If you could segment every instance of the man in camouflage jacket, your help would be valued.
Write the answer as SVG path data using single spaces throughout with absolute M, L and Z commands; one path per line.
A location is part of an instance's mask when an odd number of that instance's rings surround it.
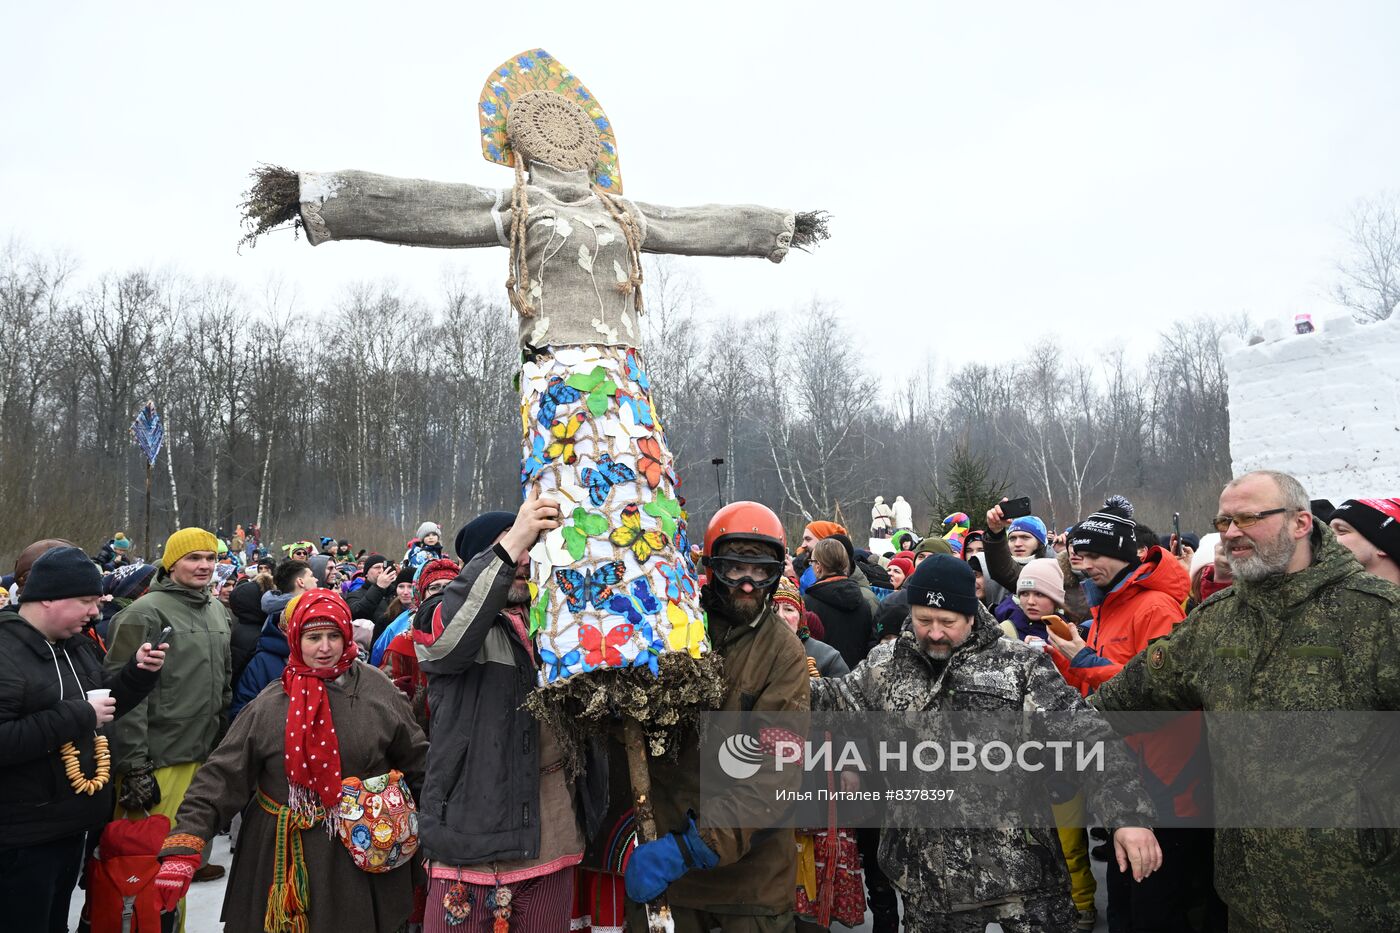
M 1085 773 L 1090 808 L 1106 826 L 1121 827 L 1114 837 L 1120 863 L 1141 879 L 1160 866 L 1160 850 L 1148 826 L 1155 813 L 1125 748 L 1110 728 L 1062 678 L 1045 654 L 1006 638 L 975 598 L 975 577 L 967 564 L 948 555 L 936 555 L 922 562 L 906 583 L 912 619 L 896 640 L 879 645 L 855 670 L 842 678 L 811 680 L 813 710 L 909 713 L 1004 713 L 1045 712 L 1063 724 L 1074 718 L 1073 739 L 1105 742 L 1106 768 Z M 999 922 L 1007 932 L 1073 929 L 1078 914 L 1070 901 L 1068 876 L 1047 795 L 1034 826 L 1009 825 L 996 828 L 921 828 L 913 811 L 888 821 L 881 834 L 880 865 L 905 898 L 905 929 L 925 931 L 983 931 L 989 922 Z M 927 718 L 930 730 L 938 728 L 934 717 Z
M 1288 475 L 1262 471 L 1236 478 L 1221 494 L 1219 522 L 1226 522 L 1223 540 L 1236 582 L 1202 603 L 1170 634 L 1153 642 L 1090 700 L 1104 710 L 1309 711 L 1400 710 L 1400 588 L 1366 573 L 1327 527 L 1313 520 L 1306 491 Z M 1216 889 L 1228 907 L 1230 933 L 1270 930 L 1312 931 L 1400 929 L 1400 833 L 1393 829 L 1220 828 L 1215 835 Z M 1210 750 L 1217 791 L 1249 782 L 1236 748 L 1212 735 Z M 1355 788 L 1322 787 L 1315 793 L 1355 792 Z

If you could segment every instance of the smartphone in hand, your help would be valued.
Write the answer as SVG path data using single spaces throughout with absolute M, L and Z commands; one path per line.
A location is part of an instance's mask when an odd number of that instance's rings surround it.
M 173 633 L 173 626 L 168 624 L 162 628 L 153 646 L 157 648 L 161 645 L 169 643 Z
M 1020 497 L 1001 502 L 1000 506 L 1003 518 L 1008 521 L 1017 518 L 1029 516 L 1033 514 L 1029 497 Z

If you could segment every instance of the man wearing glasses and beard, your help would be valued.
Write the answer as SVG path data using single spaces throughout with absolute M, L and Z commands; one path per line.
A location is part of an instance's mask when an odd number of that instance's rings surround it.
M 1400 702 L 1400 587 L 1366 573 L 1328 527 L 1312 517 L 1308 494 L 1294 477 L 1274 471 L 1255 471 L 1233 480 L 1221 493 L 1216 521 L 1235 584 L 1206 600 L 1165 638 L 1154 641 L 1100 688 L 1090 703 L 1106 710 L 1311 711 L 1398 710 Z M 1218 828 L 1215 834 L 1215 887 L 1228 908 L 1230 932 L 1281 929 L 1400 929 L 1400 861 L 1395 854 L 1393 830 L 1354 829 Z M 1269 795 L 1270 776 L 1243 773 L 1249 766 L 1226 741 L 1209 732 L 1217 797 L 1224 782 L 1256 779 L 1257 795 Z M 1278 882 L 1305 861 L 1308 867 L 1288 884 Z M 1357 788 L 1325 787 L 1319 792 L 1329 794 Z M 1299 762 L 1298 774 L 1305 777 L 1309 765 Z

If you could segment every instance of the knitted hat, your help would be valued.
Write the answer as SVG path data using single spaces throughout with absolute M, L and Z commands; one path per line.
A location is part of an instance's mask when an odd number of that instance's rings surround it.
M 1215 557 L 1215 548 L 1222 537 L 1217 533 L 1210 533 L 1201 538 L 1193 553 L 1190 569 L 1190 576 L 1194 579 L 1197 573 L 1206 567 L 1213 565 Z
M 1018 532 L 1033 535 L 1043 547 L 1047 542 L 1047 528 L 1043 521 L 1037 516 L 1025 516 L 1012 520 L 1008 533 Z
M 774 594 L 771 601 L 775 606 L 780 602 L 789 604 L 797 608 L 800 613 L 805 612 L 805 604 L 801 593 L 788 577 L 782 577 Z
M 934 536 L 930 536 L 919 543 L 913 552 L 916 558 L 919 554 L 942 555 L 952 555 L 953 551 L 949 542 L 942 538 Z
M 433 583 L 439 581 L 450 581 L 458 575 L 460 568 L 456 562 L 449 559 L 440 559 L 427 562 L 420 570 L 414 583 L 415 592 L 420 603 L 426 598 L 426 590 Z
M 306 551 L 309 557 L 316 550 L 314 542 L 304 540 L 295 542 L 291 544 L 283 546 L 283 550 L 289 557 L 294 551 L 301 550 Z
M 904 587 L 910 607 L 921 606 L 942 609 L 965 615 L 975 615 L 978 607 L 975 585 L 975 574 L 966 563 L 948 553 L 935 553 L 918 565 Z
M 112 550 L 120 552 L 124 552 L 130 549 L 132 543 L 120 531 L 115 537 L 112 544 Z
M 464 562 L 468 562 L 481 553 L 491 548 L 496 538 L 513 525 L 516 514 L 504 511 L 494 511 L 482 514 L 462 527 L 455 536 L 454 547 L 458 557 Z
M 34 562 L 18 598 L 21 603 L 43 600 L 55 600 L 102 595 L 102 579 L 100 570 L 80 548 L 68 546 L 55 548 L 44 553 Z
M 1068 544 L 1078 552 L 1087 552 L 1121 560 L 1131 563 L 1137 560 L 1136 525 L 1132 518 L 1133 511 L 1131 504 L 1120 496 L 1110 498 L 1105 504 L 1105 508 L 1090 515 L 1072 528 Z
M 418 528 L 415 535 L 420 541 L 429 534 L 437 534 L 441 539 L 441 527 L 436 522 L 425 521 Z
M 1032 591 L 1050 597 L 1057 607 L 1063 607 L 1065 603 L 1065 593 L 1063 577 L 1057 560 L 1049 558 L 1041 558 L 1030 561 L 1021 570 L 1016 589 L 1018 594 Z
M 1400 564 L 1400 498 L 1383 499 L 1349 499 L 1336 508 L 1331 517 L 1346 522 L 1374 546 L 1396 562 Z
M 178 530 L 169 536 L 165 544 L 161 563 L 165 570 L 169 571 L 175 563 L 188 554 L 194 552 L 217 552 L 218 541 L 213 534 L 201 528 L 190 527 Z
M 848 534 L 847 530 L 841 525 L 835 522 L 821 520 L 809 523 L 806 528 L 812 532 L 813 536 L 819 540 L 838 534 Z
M 897 556 L 890 559 L 889 564 L 891 568 L 898 567 L 903 573 L 906 579 L 914 572 L 914 565 L 912 560 L 905 557 Z
M 364 565 L 366 573 L 372 571 L 376 565 L 383 565 L 388 563 L 388 558 L 380 554 L 375 553 L 368 556 L 365 561 Z
M 956 512 L 944 518 L 943 526 L 949 530 L 942 536 L 950 545 L 955 556 L 962 556 L 965 538 L 970 529 L 970 518 L 965 512 Z
M 103 594 L 119 598 L 131 599 L 143 594 L 146 590 L 157 569 L 155 565 L 142 563 L 124 566 L 113 572 L 103 576 L 102 583 Z

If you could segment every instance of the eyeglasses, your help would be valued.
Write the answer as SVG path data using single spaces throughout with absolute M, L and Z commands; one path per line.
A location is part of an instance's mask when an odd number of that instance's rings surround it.
M 1242 513 L 1235 515 L 1218 515 L 1213 521 L 1214 528 L 1220 533 L 1225 533 L 1232 524 L 1242 530 L 1255 525 L 1263 519 L 1276 514 L 1291 512 L 1297 510 L 1284 507 L 1280 507 L 1255 513 Z

